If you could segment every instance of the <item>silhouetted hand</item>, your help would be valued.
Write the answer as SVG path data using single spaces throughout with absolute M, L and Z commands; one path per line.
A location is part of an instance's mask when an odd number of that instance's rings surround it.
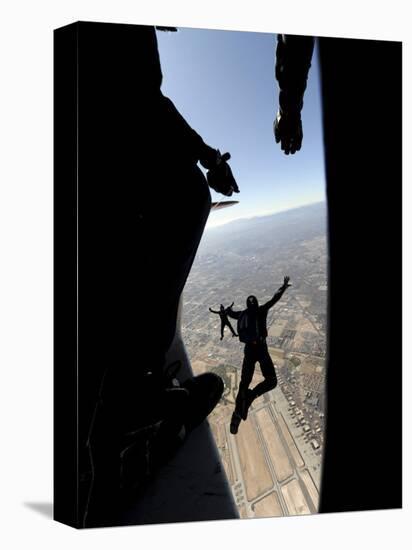
M 277 116 L 274 123 L 274 132 L 276 143 L 281 143 L 281 148 L 285 153 L 286 155 L 293 154 L 301 149 L 303 136 L 302 125 L 300 114 L 288 115 L 278 112 Z
M 283 286 L 285 289 L 291 286 L 291 284 L 289 284 L 290 277 L 285 275 L 284 280 Z
M 220 151 L 209 146 L 210 145 L 203 144 L 201 155 L 199 159 L 200 163 L 204 168 L 209 170 L 215 167 L 221 157 Z
M 208 185 L 217 192 L 227 196 L 232 196 L 233 192 L 238 193 L 239 189 L 237 184 L 234 178 L 230 167 L 227 162 L 230 158 L 230 153 L 225 153 L 221 155 L 219 149 L 216 152 L 215 162 L 213 164 L 210 157 L 205 163 L 205 159 L 200 159 L 201 165 L 208 169 L 207 176 Z

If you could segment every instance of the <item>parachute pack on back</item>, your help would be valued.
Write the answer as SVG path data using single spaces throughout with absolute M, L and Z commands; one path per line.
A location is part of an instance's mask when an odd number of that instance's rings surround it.
M 253 320 L 247 310 L 244 310 L 238 320 L 237 325 L 237 331 L 239 336 L 239 340 L 243 343 L 248 343 L 255 342 L 258 338 L 257 320 L 256 317 Z

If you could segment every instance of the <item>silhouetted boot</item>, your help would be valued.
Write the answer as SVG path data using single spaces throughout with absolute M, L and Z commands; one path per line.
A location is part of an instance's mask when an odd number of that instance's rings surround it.
M 238 433 L 238 428 L 241 421 L 241 417 L 239 413 L 235 410 L 233 414 L 232 415 L 230 426 L 230 433 L 235 435 L 236 434 Z
M 205 420 L 218 403 L 223 393 L 224 387 L 222 379 L 214 373 L 206 373 L 189 379 L 180 386 L 178 380 L 174 378 L 180 365 L 173 363 L 165 372 L 165 376 L 169 379 L 168 384 L 172 383 L 174 387 L 165 391 L 164 395 L 165 403 L 162 408 L 163 412 L 163 419 L 155 423 L 128 434 L 128 445 L 123 450 L 121 456 L 121 465 L 122 485 L 124 497 L 132 496 L 135 491 L 144 487 L 147 481 L 152 478 L 160 466 L 167 463 L 171 459 L 193 429 Z
M 245 398 L 243 402 L 242 413 L 242 419 L 245 420 L 247 419 L 249 409 L 255 397 L 253 390 L 247 389 Z

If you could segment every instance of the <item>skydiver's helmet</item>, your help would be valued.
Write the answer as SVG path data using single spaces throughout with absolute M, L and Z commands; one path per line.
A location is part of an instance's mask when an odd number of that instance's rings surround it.
M 246 302 L 248 310 L 255 311 L 257 310 L 259 305 L 256 296 L 252 295 L 248 297 Z
M 220 310 L 223 311 L 225 310 L 225 308 L 223 304 L 220 304 Z

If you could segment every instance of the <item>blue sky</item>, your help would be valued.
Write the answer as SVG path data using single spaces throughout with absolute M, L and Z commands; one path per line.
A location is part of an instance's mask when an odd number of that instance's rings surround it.
M 222 31 L 181 28 L 177 33 L 157 32 L 163 76 L 162 92 L 172 99 L 179 111 L 208 144 L 232 155 L 230 163 L 241 192 L 233 198 L 239 199 L 239 205 L 210 214 L 208 226 L 218 225 L 235 219 L 262 215 L 320 201 L 325 199 L 325 185 L 318 62 L 315 50 L 302 114 L 304 138 L 302 149 L 294 155 L 285 156 L 274 139 L 272 125 L 278 106 L 278 90 L 274 75 L 276 34 L 230 31 Z M 212 192 L 213 200 L 223 200 L 223 196 Z

